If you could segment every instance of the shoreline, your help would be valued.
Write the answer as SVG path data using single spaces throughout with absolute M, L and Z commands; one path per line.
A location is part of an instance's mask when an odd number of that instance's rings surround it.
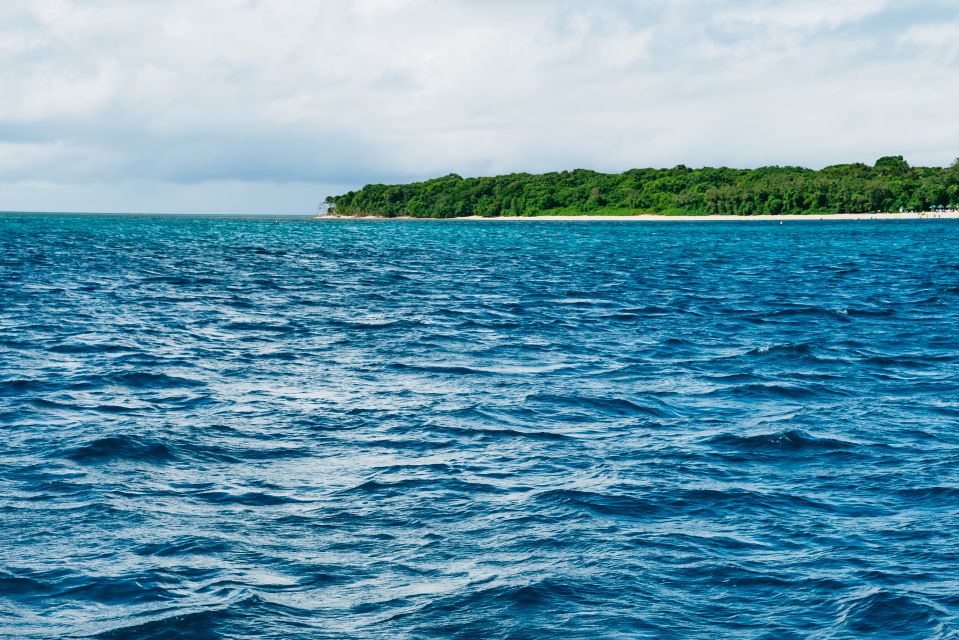
M 813 220 L 817 221 L 840 220 L 915 220 L 938 219 L 959 219 L 959 211 L 942 211 L 937 212 L 865 213 L 757 215 L 750 216 L 728 215 L 672 215 L 652 214 L 620 215 L 501 216 L 497 217 L 469 216 L 446 218 L 418 218 L 407 216 L 388 217 L 384 216 L 345 216 L 331 215 L 315 216 L 314 219 L 349 220 L 436 220 L 459 221 L 618 221 L 688 222 L 693 221 L 798 221 Z

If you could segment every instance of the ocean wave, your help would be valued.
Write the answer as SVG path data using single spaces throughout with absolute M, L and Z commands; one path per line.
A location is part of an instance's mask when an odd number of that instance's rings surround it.
M 888 638 L 895 637 L 938 637 L 943 630 L 941 621 L 945 612 L 941 609 L 917 598 L 906 592 L 894 591 L 881 588 L 869 588 L 842 598 L 838 604 L 837 624 L 841 628 L 857 634 L 878 634 Z
M 175 459 L 175 454 L 171 447 L 161 441 L 125 434 L 100 438 L 70 449 L 58 455 L 81 464 L 99 464 L 119 460 L 135 462 L 144 462 L 156 464 L 169 462 Z
M 850 392 L 840 386 L 814 383 L 797 384 L 744 383 L 717 388 L 705 394 L 711 396 L 721 396 L 751 399 L 789 399 L 794 400 L 808 398 L 817 398 L 846 395 Z
M 648 500 L 637 497 L 617 494 L 611 494 L 580 490 L 554 489 L 537 494 L 534 499 L 539 503 L 556 507 L 570 508 L 574 510 L 591 512 L 598 515 L 631 518 L 647 518 L 664 512 L 664 505 Z
M 813 319 L 847 322 L 852 321 L 844 311 L 835 309 L 818 307 L 799 307 L 801 308 L 778 309 L 748 315 L 744 318 L 751 322 L 762 323 L 791 322 L 800 320 Z
M 807 343 L 781 343 L 783 344 L 763 345 L 747 351 L 747 355 L 770 357 L 799 357 L 808 356 L 813 354 L 813 346 Z
M 370 479 L 348 489 L 344 489 L 339 493 L 356 494 L 374 494 L 382 496 L 402 496 L 410 492 L 424 490 L 430 493 L 439 493 L 448 494 L 452 493 L 471 494 L 501 494 L 504 490 L 492 484 L 466 481 L 447 477 L 441 478 L 421 477 L 423 478 L 407 478 L 396 480 Z
M 256 507 L 261 506 L 278 506 L 296 504 L 304 501 L 294 497 L 259 491 L 248 491 L 232 489 L 228 490 L 211 490 L 194 492 L 190 494 L 191 498 L 205 502 L 220 505 L 235 505 Z
M 443 433 L 458 437 L 496 439 L 524 439 L 554 441 L 572 441 L 576 439 L 574 436 L 554 431 L 531 429 L 521 429 L 505 427 L 472 427 L 448 425 L 431 425 L 429 429 L 431 433 Z
M 222 633 L 217 630 L 218 626 L 234 617 L 229 606 L 215 606 L 207 608 L 190 607 L 166 609 L 161 613 L 137 616 L 132 619 L 121 622 L 112 628 L 91 635 L 92 637 L 104 640 L 120 640 L 125 638 L 143 640 L 177 640 L 181 639 L 212 640 L 222 638 Z M 237 603 L 234 607 L 240 608 L 243 603 Z
M 188 378 L 162 373 L 139 371 L 122 371 L 109 376 L 109 380 L 115 384 L 133 388 L 156 389 L 187 388 L 203 387 L 207 384 L 200 379 Z
M 9 379 L 7 380 L 0 380 L 0 396 L 20 396 L 38 393 L 43 393 L 56 386 L 47 381 L 35 379 Z
M 703 442 L 711 446 L 725 448 L 730 448 L 742 451 L 836 451 L 854 449 L 861 445 L 850 441 L 834 438 L 815 436 L 804 431 L 795 429 L 788 429 L 777 432 L 745 435 L 726 433 L 708 437 Z
M 142 544 L 131 550 L 135 553 L 142 556 L 179 558 L 185 556 L 203 556 L 214 555 L 228 552 L 231 546 L 227 540 L 207 538 L 194 535 L 189 535 L 162 542 L 153 542 Z
M 27 576 L 17 575 L 14 573 L 0 569 L 0 593 L 6 597 L 11 597 L 49 593 L 54 588 L 49 583 Z
M 570 396 L 546 393 L 537 393 L 525 397 L 524 402 L 547 407 L 565 407 L 588 410 L 616 416 L 640 416 L 667 419 L 677 417 L 680 413 L 668 403 L 658 399 L 649 397 L 635 400 L 624 398 L 610 397 Z

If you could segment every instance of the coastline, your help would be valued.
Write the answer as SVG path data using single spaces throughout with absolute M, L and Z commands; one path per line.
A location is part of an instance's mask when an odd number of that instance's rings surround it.
M 729 215 L 669 215 L 653 214 L 621 215 L 504 216 L 494 217 L 470 216 L 447 218 L 417 218 L 406 216 L 389 217 L 383 216 L 346 216 L 330 215 L 316 216 L 315 219 L 355 220 L 364 219 L 391 220 L 503 221 L 652 221 L 656 222 L 725 221 L 788 221 L 867 220 L 915 220 L 938 219 L 959 219 L 959 211 L 942 211 L 937 212 L 869 213 L 755 215 L 751 216 Z

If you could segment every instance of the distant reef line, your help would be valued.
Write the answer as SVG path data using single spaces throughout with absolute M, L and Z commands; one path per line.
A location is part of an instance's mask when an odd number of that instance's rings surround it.
M 633 169 L 615 175 L 582 169 L 541 174 L 519 173 L 498 176 L 464 178 L 456 174 L 408 184 L 371 184 L 345 194 L 327 197 L 323 207 L 333 216 L 362 217 L 456 218 L 473 217 L 494 218 L 547 216 L 552 217 L 595 216 L 624 217 L 654 214 L 661 216 L 732 216 L 838 214 L 886 212 L 939 212 L 959 210 L 959 158 L 949 167 L 911 167 L 902 156 L 884 156 L 871 165 L 860 163 L 833 165 L 819 170 L 788 166 L 775 166 L 747 169 L 678 166 L 667 169 Z

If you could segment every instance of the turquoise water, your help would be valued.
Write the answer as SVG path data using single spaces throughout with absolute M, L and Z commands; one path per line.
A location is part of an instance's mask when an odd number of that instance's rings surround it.
M 949 221 L 733 223 L 338 221 L 240 219 L 6 216 L 0 227 L 0 636 L 141 638 L 959 638 L 959 224 Z

